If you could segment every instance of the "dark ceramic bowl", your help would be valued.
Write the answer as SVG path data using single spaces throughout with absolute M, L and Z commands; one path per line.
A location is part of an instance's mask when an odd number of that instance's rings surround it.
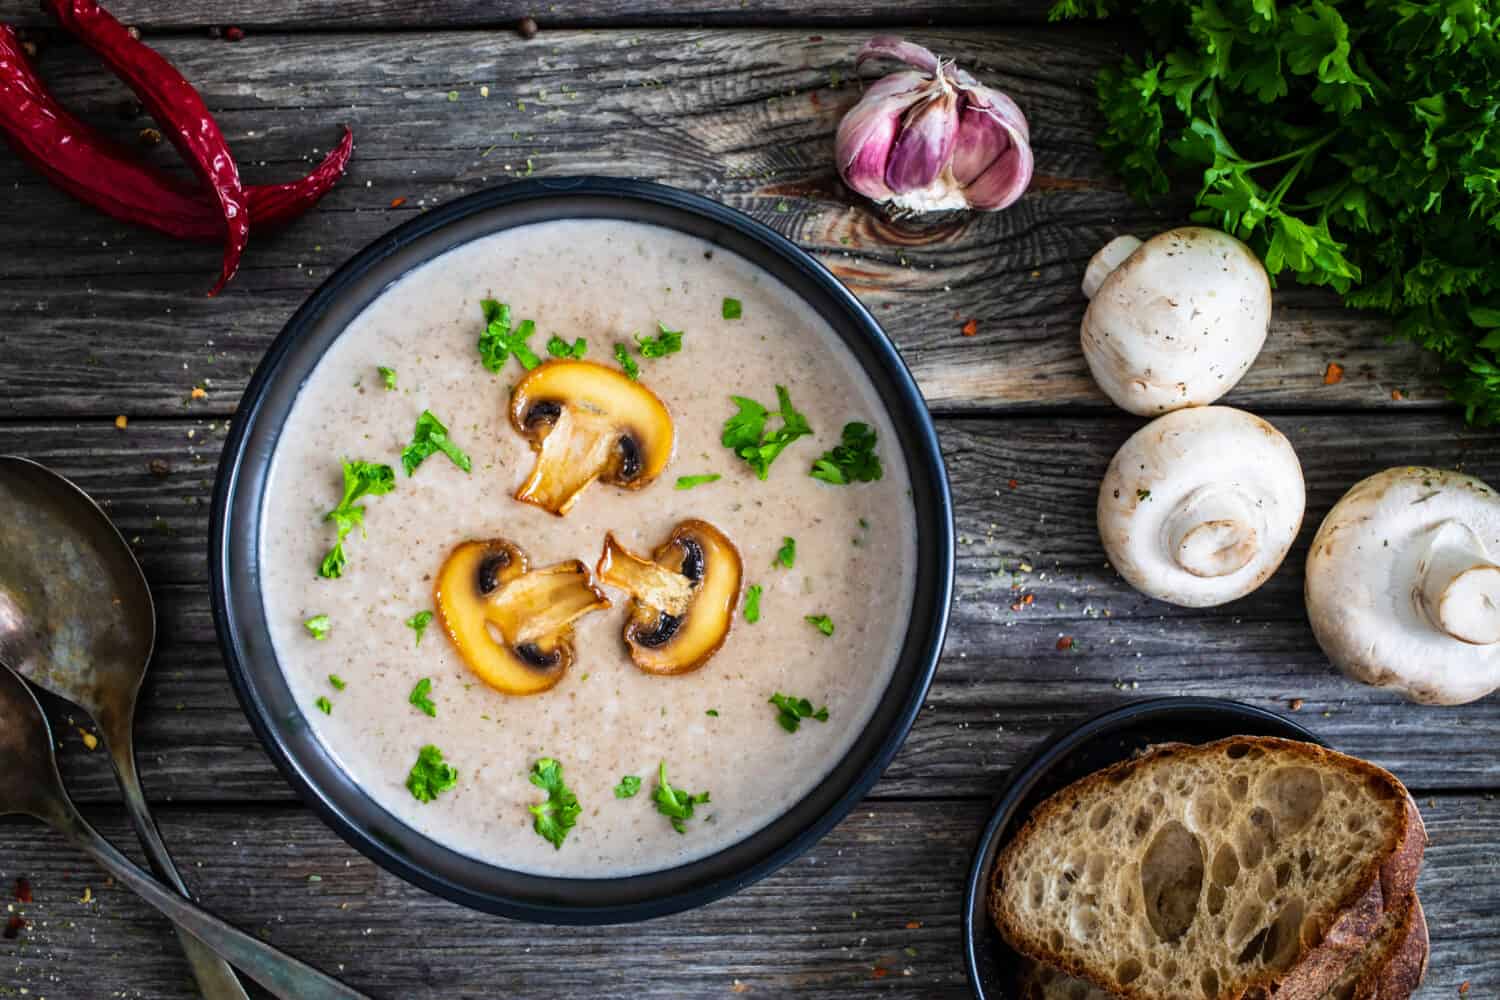
M 338 270 L 293 316 L 260 364 L 243 397 L 221 460 L 214 497 L 210 555 L 213 610 L 233 686 L 257 734 L 292 785 L 339 835 L 378 864 L 419 886 L 476 909 L 540 922 L 586 924 L 646 919 L 701 905 L 753 883 L 804 852 L 845 816 L 878 778 L 904 740 L 928 690 L 942 645 L 949 609 L 954 561 L 951 498 L 934 428 L 918 389 L 889 339 L 868 312 L 822 265 L 776 232 L 721 204 L 667 187 L 621 179 L 573 178 L 524 182 L 480 192 L 431 211 L 382 237 Z M 276 661 L 259 589 L 259 517 L 271 456 L 300 386 L 347 324 L 386 288 L 412 269 L 457 246 L 510 227 L 565 218 L 609 218 L 652 224 L 694 235 L 745 257 L 778 278 L 826 319 L 859 360 L 892 417 L 910 473 L 916 510 L 918 564 L 911 622 L 885 695 L 851 749 L 820 786 L 760 831 L 711 857 L 661 872 L 614 879 L 569 879 L 520 873 L 476 860 L 416 832 L 382 809 L 345 774 L 309 729 Z
M 1094 772 L 1129 757 L 1148 746 L 1167 742 L 1204 743 L 1233 736 L 1274 736 L 1326 745 L 1308 730 L 1272 712 L 1233 701 L 1185 697 L 1140 701 L 1103 713 L 1047 743 L 1015 769 L 1000 794 L 994 814 L 982 834 L 970 872 L 963 913 L 966 966 L 971 985 L 979 1000 L 1015 1000 L 1019 956 L 1007 946 L 989 919 L 987 901 L 991 872 L 997 854 L 1040 803 L 1061 789 Z

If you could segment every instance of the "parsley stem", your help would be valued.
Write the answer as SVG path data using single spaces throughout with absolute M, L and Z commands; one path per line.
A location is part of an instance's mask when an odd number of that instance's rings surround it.
M 1311 152 L 1315 151 L 1328 143 L 1338 136 L 1340 131 L 1336 130 L 1322 138 L 1302 147 L 1297 148 L 1283 154 L 1263 160 L 1251 162 L 1247 161 L 1243 163 L 1241 168 L 1246 171 L 1276 164 L 1301 157 L 1305 159 Z

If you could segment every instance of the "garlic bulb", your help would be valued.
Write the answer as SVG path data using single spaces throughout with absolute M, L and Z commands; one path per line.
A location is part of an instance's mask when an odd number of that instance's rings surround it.
M 891 57 L 915 68 L 886 76 L 870 87 L 840 123 L 835 141 L 839 173 L 849 187 L 870 199 L 910 213 L 957 209 L 1000 210 L 1015 202 L 1029 185 L 1034 167 L 1028 125 L 1018 106 L 1007 96 L 980 84 L 968 73 L 922 47 L 891 36 L 878 36 L 866 44 L 856 57 L 856 69 L 869 58 Z

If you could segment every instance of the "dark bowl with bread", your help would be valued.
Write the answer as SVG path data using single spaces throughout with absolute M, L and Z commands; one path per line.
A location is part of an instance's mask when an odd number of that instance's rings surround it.
M 1428 932 L 1414 888 L 1427 838 L 1414 803 L 1401 782 L 1378 766 L 1332 751 L 1305 728 L 1261 708 L 1213 699 L 1176 698 L 1137 703 L 1100 715 L 1050 743 L 1015 770 L 980 841 L 970 875 L 964 915 L 968 973 L 976 995 L 987 1000 L 1105 1000 L 1232 1000 L 1275 995 L 1281 1000 L 1404 1000 L 1425 972 Z

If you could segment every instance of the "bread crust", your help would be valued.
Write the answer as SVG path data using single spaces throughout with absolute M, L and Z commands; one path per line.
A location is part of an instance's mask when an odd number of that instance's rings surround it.
M 1355 986 L 1350 1000 L 1406 1000 L 1420 985 L 1425 976 L 1430 950 L 1429 936 L 1424 912 L 1416 893 L 1411 893 L 1402 903 L 1404 910 L 1400 927 L 1393 937 L 1394 944 L 1362 973 Z
M 1151 747 L 1140 755 L 1099 770 L 1062 789 L 1039 805 L 997 856 L 991 878 L 989 914 L 998 931 L 1014 950 L 1127 1000 L 1164 1000 L 1135 987 L 1104 981 L 1077 962 L 1059 954 L 1024 927 L 1012 926 L 1003 907 L 1003 876 L 1016 850 L 1054 815 L 1073 808 L 1084 795 L 1100 785 L 1117 783 L 1131 772 L 1180 754 L 1210 755 L 1238 743 L 1305 760 L 1314 767 L 1336 769 L 1380 787 L 1387 797 L 1406 803 L 1400 820 L 1372 862 L 1343 898 L 1300 943 L 1300 949 L 1282 974 L 1266 969 L 1245 983 L 1237 994 L 1220 993 L 1219 1000 L 1237 1000 L 1259 996 L 1274 997 L 1278 1000 L 1317 1000 L 1363 950 L 1378 927 L 1387 899 L 1397 900 L 1412 890 L 1426 844 L 1425 828 L 1406 788 L 1393 775 L 1374 764 L 1308 743 L 1271 737 L 1233 737 L 1201 745 L 1167 744 Z

